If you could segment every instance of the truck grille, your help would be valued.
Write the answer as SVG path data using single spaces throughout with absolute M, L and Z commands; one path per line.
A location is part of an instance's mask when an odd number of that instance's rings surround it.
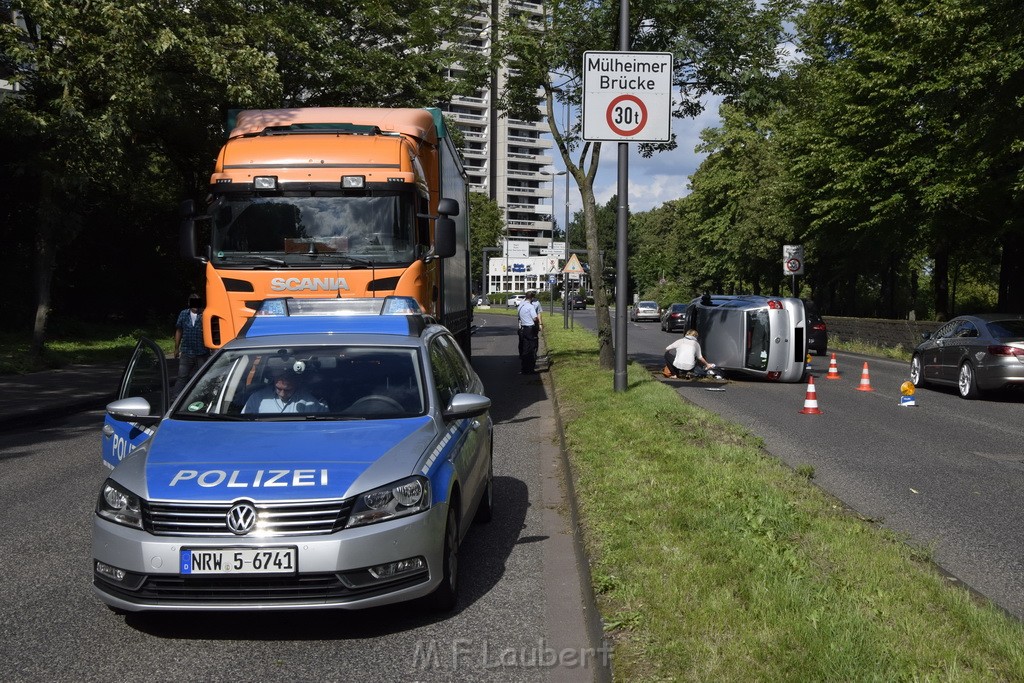
M 261 537 L 317 535 L 333 533 L 344 527 L 352 508 L 353 499 L 335 499 L 309 502 L 290 502 L 255 504 Z M 144 502 L 142 508 L 144 529 L 154 535 L 167 536 L 235 536 L 227 527 L 226 516 L 234 503 L 205 504 Z

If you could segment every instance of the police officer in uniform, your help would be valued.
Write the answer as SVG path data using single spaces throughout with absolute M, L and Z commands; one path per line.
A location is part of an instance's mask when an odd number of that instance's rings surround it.
M 538 308 L 534 303 L 535 294 L 532 290 L 526 293 L 526 299 L 518 306 L 519 328 L 519 352 L 521 364 L 521 374 L 537 374 L 535 368 L 539 343 L 539 335 L 541 324 Z

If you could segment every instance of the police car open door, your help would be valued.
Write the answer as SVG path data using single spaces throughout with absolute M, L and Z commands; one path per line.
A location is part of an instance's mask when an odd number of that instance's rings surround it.
M 105 465 L 113 469 L 131 452 L 143 444 L 151 437 L 160 418 L 166 413 L 169 403 L 169 388 L 167 367 L 163 350 L 152 340 L 141 337 L 125 370 L 115 401 L 109 404 L 102 431 L 102 457 Z M 111 414 L 116 413 L 120 419 Z

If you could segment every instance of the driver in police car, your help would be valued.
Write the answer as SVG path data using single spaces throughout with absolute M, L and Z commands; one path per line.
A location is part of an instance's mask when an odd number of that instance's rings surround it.
M 301 373 L 305 366 L 300 361 L 291 367 L 276 368 L 271 372 L 272 384 L 253 393 L 246 402 L 242 410 L 242 414 L 254 414 L 321 413 L 329 411 L 327 405 L 319 401 L 309 392 L 301 386 Z

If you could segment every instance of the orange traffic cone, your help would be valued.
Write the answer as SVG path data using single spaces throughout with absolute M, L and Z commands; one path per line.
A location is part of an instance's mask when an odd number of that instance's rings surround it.
M 830 364 L 826 378 L 832 380 L 838 379 L 842 379 L 838 371 L 836 357 L 834 352 L 831 356 Z
M 810 375 L 803 409 L 799 412 L 802 414 L 823 414 L 821 410 L 819 410 L 816 397 L 813 375 Z
M 868 364 L 869 363 L 865 362 L 863 368 L 859 386 L 858 385 L 857 390 L 862 391 L 873 391 L 870 382 Z

